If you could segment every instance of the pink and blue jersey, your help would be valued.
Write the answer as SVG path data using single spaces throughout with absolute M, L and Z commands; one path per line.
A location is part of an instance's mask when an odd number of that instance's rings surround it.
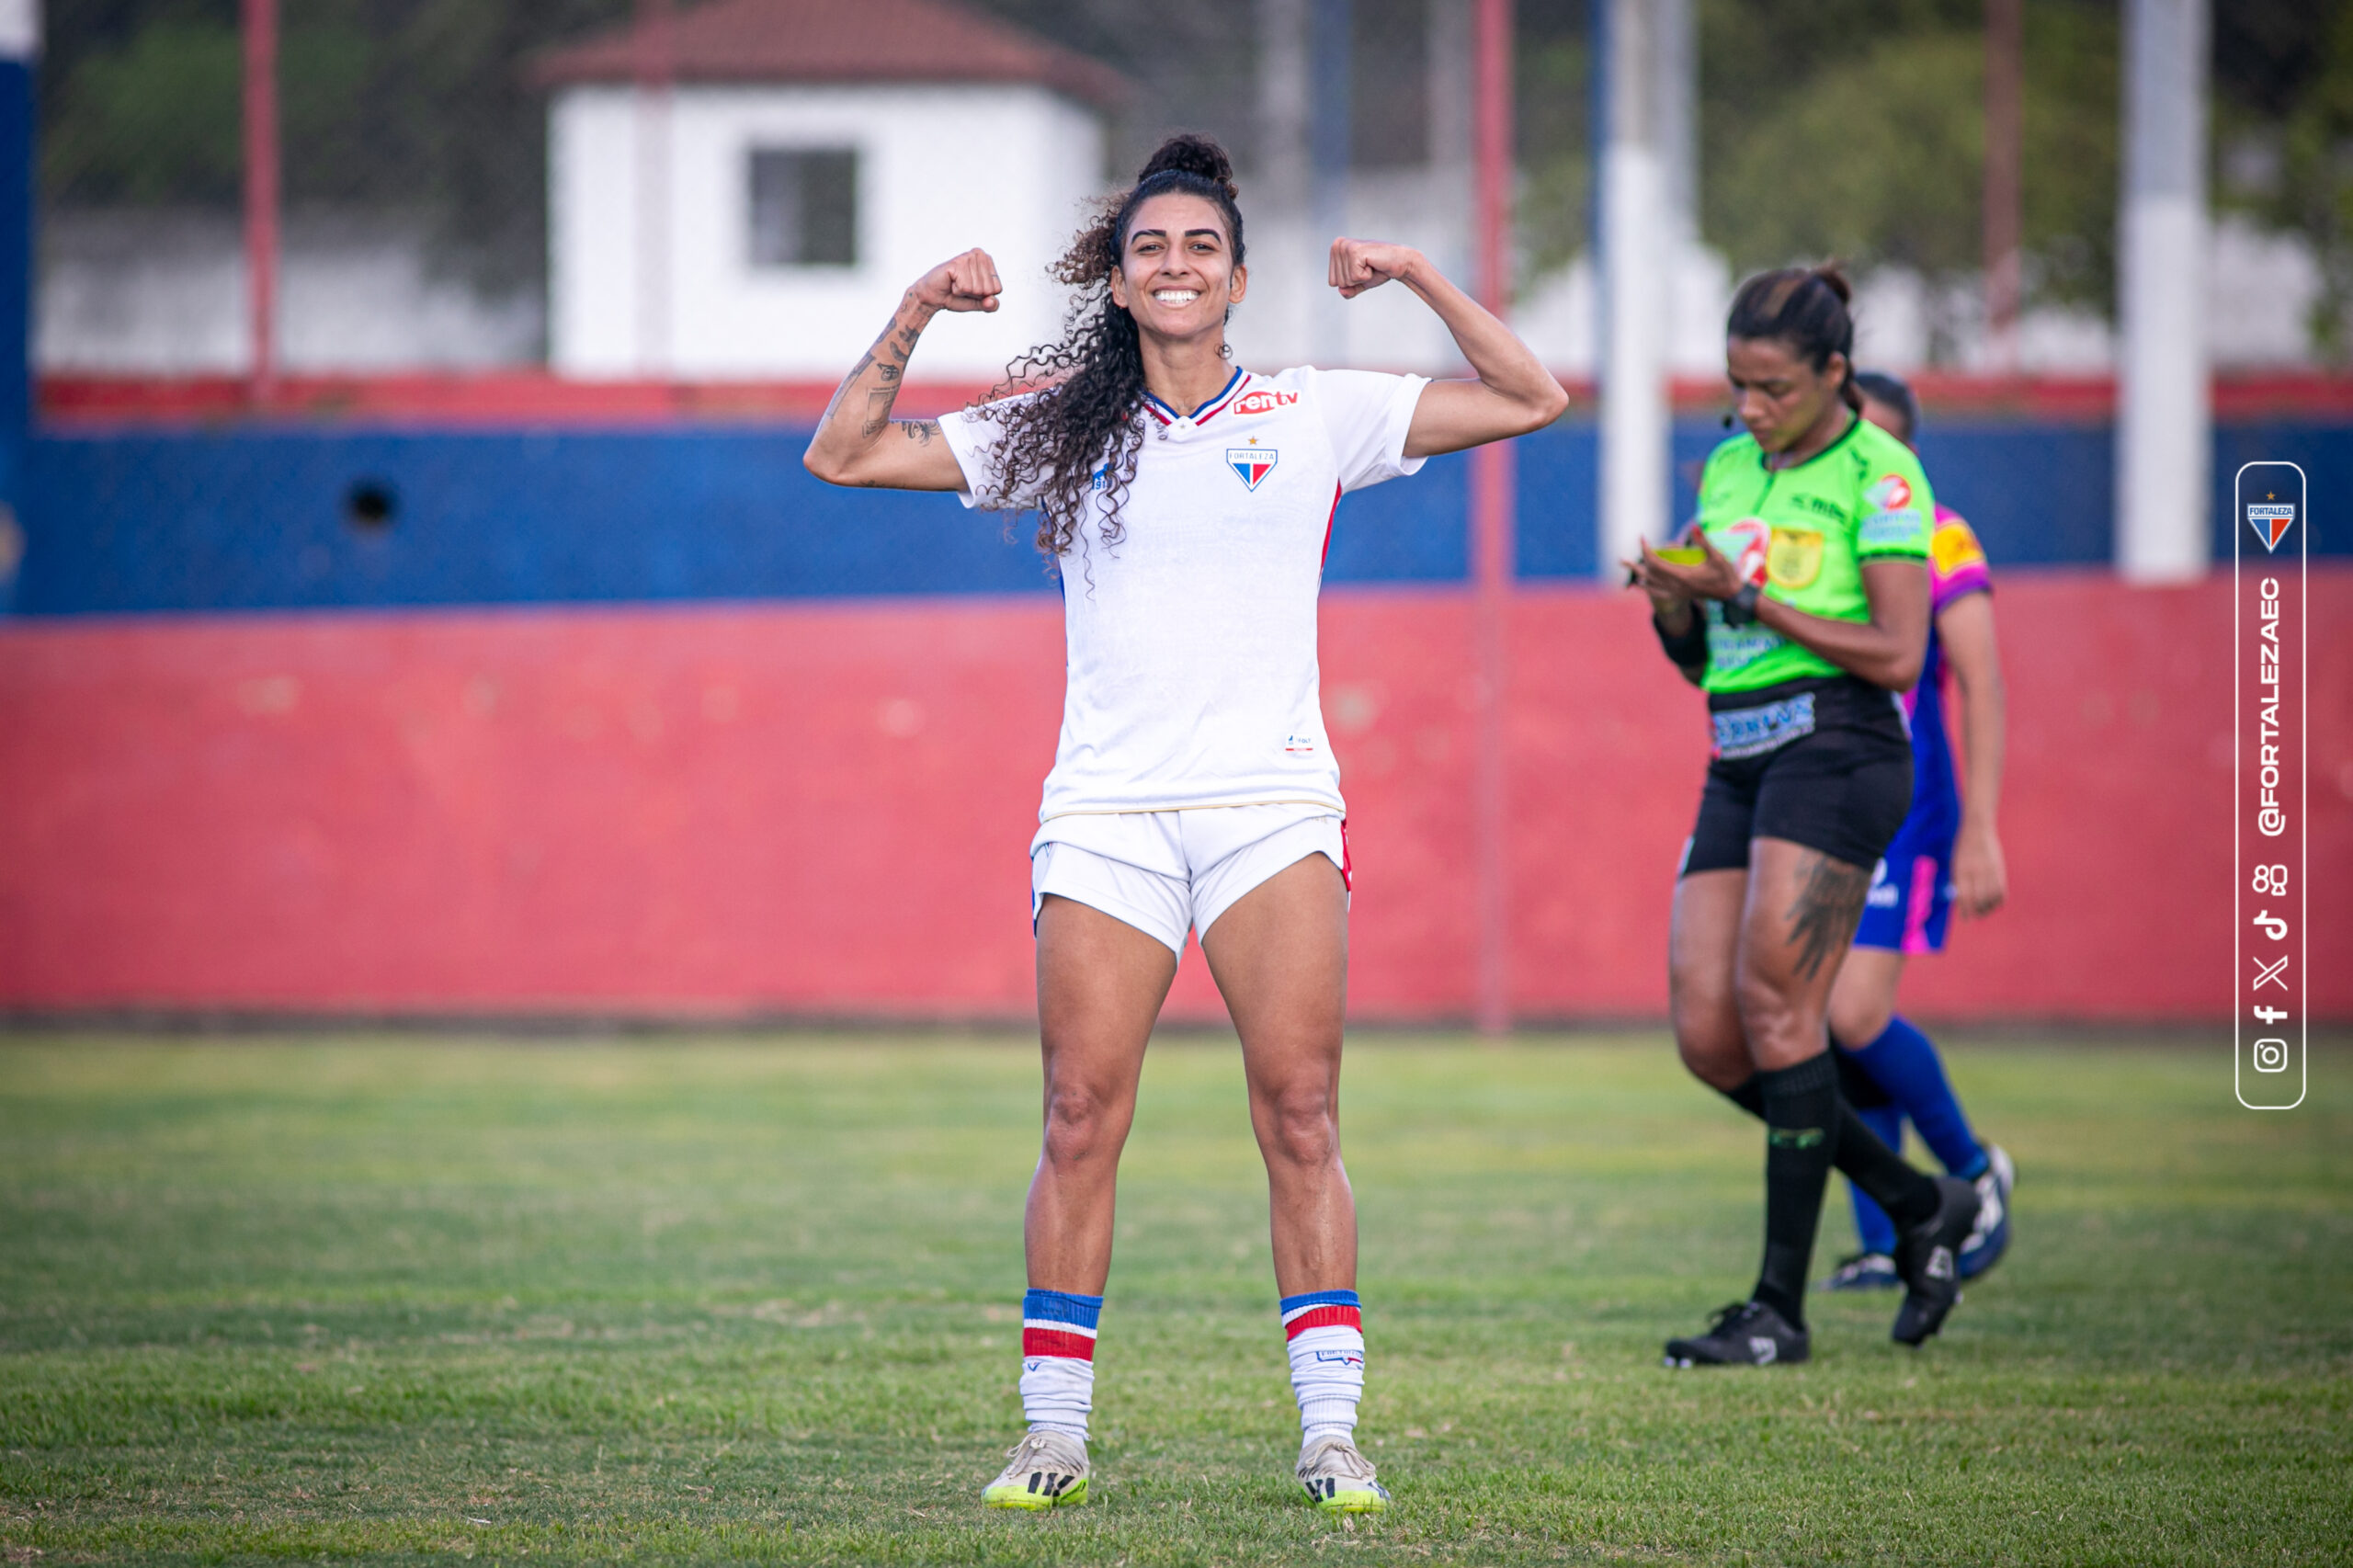
M 1944 713 L 1944 665 L 1934 617 L 1968 594 L 1992 591 L 1987 559 L 1972 528 L 1955 512 L 1938 505 L 1929 556 L 1932 617 L 1921 676 L 1904 700 L 1912 735 L 1915 772 L 1913 800 L 1905 821 L 1875 873 L 1855 945 L 1912 952 L 1941 950 L 1949 915 L 1951 846 L 1960 824 L 1961 804 L 1954 757 Z
M 1935 619 L 1955 601 L 1972 593 L 1992 590 L 1985 553 L 1967 521 L 1940 505 L 1936 507 L 1930 555 L 1931 619 L 1925 659 L 1918 682 L 1904 699 L 1913 736 L 1915 786 L 1906 827 L 1944 824 L 1947 834 L 1958 830 L 1960 803 L 1954 759 L 1944 718 L 1944 667 Z

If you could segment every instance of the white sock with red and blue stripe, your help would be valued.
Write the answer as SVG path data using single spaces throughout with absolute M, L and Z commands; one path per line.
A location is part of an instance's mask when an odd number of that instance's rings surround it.
M 1364 1381 L 1365 1350 L 1358 1298 L 1354 1290 L 1311 1292 L 1281 1299 L 1280 1312 L 1287 1336 L 1293 1387 L 1300 1406 L 1303 1445 L 1328 1436 L 1352 1437 Z
M 1093 1358 L 1102 1297 L 1031 1289 L 1026 1292 L 1023 1309 L 1023 1368 L 1019 1386 L 1026 1417 L 1030 1430 L 1052 1430 L 1086 1442 L 1094 1379 Z

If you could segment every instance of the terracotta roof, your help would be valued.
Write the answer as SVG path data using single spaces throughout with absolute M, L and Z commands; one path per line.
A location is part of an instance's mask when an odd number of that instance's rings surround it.
M 1033 83 L 1103 107 L 1114 107 L 1130 93 L 1128 78 L 1100 62 L 949 0 L 715 0 L 677 11 L 667 25 L 672 79 L 693 83 Z M 634 23 L 545 52 L 533 61 L 529 75 L 541 86 L 636 80 L 656 56 L 643 27 Z

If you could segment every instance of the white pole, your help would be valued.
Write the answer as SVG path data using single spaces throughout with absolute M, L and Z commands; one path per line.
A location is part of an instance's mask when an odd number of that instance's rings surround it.
M 1250 215 L 1251 288 L 1236 324 L 1247 333 L 1249 352 L 1275 364 L 1301 363 L 1312 358 L 1304 322 L 1315 305 L 1324 270 L 1323 258 L 1310 241 L 1310 124 L 1309 0 L 1256 0 L 1259 43 L 1258 159 L 1246 199 Z
M 1675 225 L 1669 210 L 1673 180 L 1665 139 L 1662 62 L 1668 0 L 1604 0 L 1608 6 L 1604 46 L 1607 101 L 1601 164 L 1600 488 L 1597 570 L 1606 577 L 1643 537 L 1660 538 L 1668 521 L 1669 416 L 1665 367 Z
M 1697 51 L 1696 0 L 1660 0 L 1659 43 L 1655 63 L 1659 90 L 1659 138 L 1665 171 L 1665 217 L 1677 237 L 1679 260 L 1682 246 L 1698 241 Z
M 1312 118 L 1307 132 L 1311 175 L 1311 253 L 1316 259 L 1316 281 L 1320 283 L 1330 243 L 1350 231 L 1349 201 L 1351 180 L 1353 23 L 1353 0 L 1310 0 L 1309 42 Z M 1310 325 L 1313 362 L 1325 368 L 1349 362 L 1349 317 L 1337 292 L 1326 287 L 1313 287 Z
M 1430 0 L 1426 19 L 1428 105 L 1427 137 L 1431 210 L 1439 216 L 1446 237 L 1438 263 L 1449 278 L 1472 276 L 1475 174 L 1474 151 L 1474 109 L 1473 7 L 1470 0 Z
M 2160 583 L 2193 580 L 2208 570 L 2210 548 L 2211 412 L 2204 305 L 2207 218 L 2205 192 L 2206 95 L 2209 14 L 2206 0 L 2127 0 L 2124 165 L 2120 233 L 2120 343 L 2115 566 L 2130 582 Z

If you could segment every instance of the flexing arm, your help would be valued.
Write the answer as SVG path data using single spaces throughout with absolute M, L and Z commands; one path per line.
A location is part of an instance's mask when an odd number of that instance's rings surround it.
M 804 466 L 819 479 L 839 485 L 957 492 L 965 488 L 965 477 L 933 420 L 900 421 L 890 418 L 910 357 L 924 328 L 938 312 L 995 312 L 1001 285 L 987 253 L 976 248 L 936 267 L 906 290 L 889 325 L 837 389 L 804 456 Z
M 1477 379 L 1434 381 L 1422 391 L 1403 449 L 1408 458 L 1433 456 L 1531 432 L 1556 421 L 1567 410 L 1568 395 L 1533 353 L 1507 326 L 1441 275 L 1420 252 L 1403 245 L 1343 238 L 1333 242 L 1328 281 L 1347 300 L 1394 278 L 1427 302 L 1447 326 Z
M 1967 915 L 1979 917 L 1993 913 L 2006 898 L 2006 871 L 1996 826 L 2005 756 L 2006 698 L 1996 644 L 1991 596 L 1973 591 L 1951 602 L 1935 619 L 1958 691 L 1966 782 L 1953 865 L 1958 906 Z
M 1756 604 L 1757 623 L 1779 633 L 1859 677 L 1893 691 L 1905 690 L 1917 681 L 1924 661 L 1929 616 L 1929 586 L 1925 562 L 1883 560 L 1863 563 L 1861 573 L 1870 619 L 1859 622 L 1812 615 L 1764 596 Z M 1700 564 L 1683 567 L 1662 560 L 1644 540 L 1638 562 L 1628 563 L 1657 605 L 1669 597 L 1731 600 L 1744 585 L 1737 569 L 1694 524 L 1683 541 L 1705 551 Z M 1663 611 L 1659 623 L 1672 635 L 1682 626 Z

